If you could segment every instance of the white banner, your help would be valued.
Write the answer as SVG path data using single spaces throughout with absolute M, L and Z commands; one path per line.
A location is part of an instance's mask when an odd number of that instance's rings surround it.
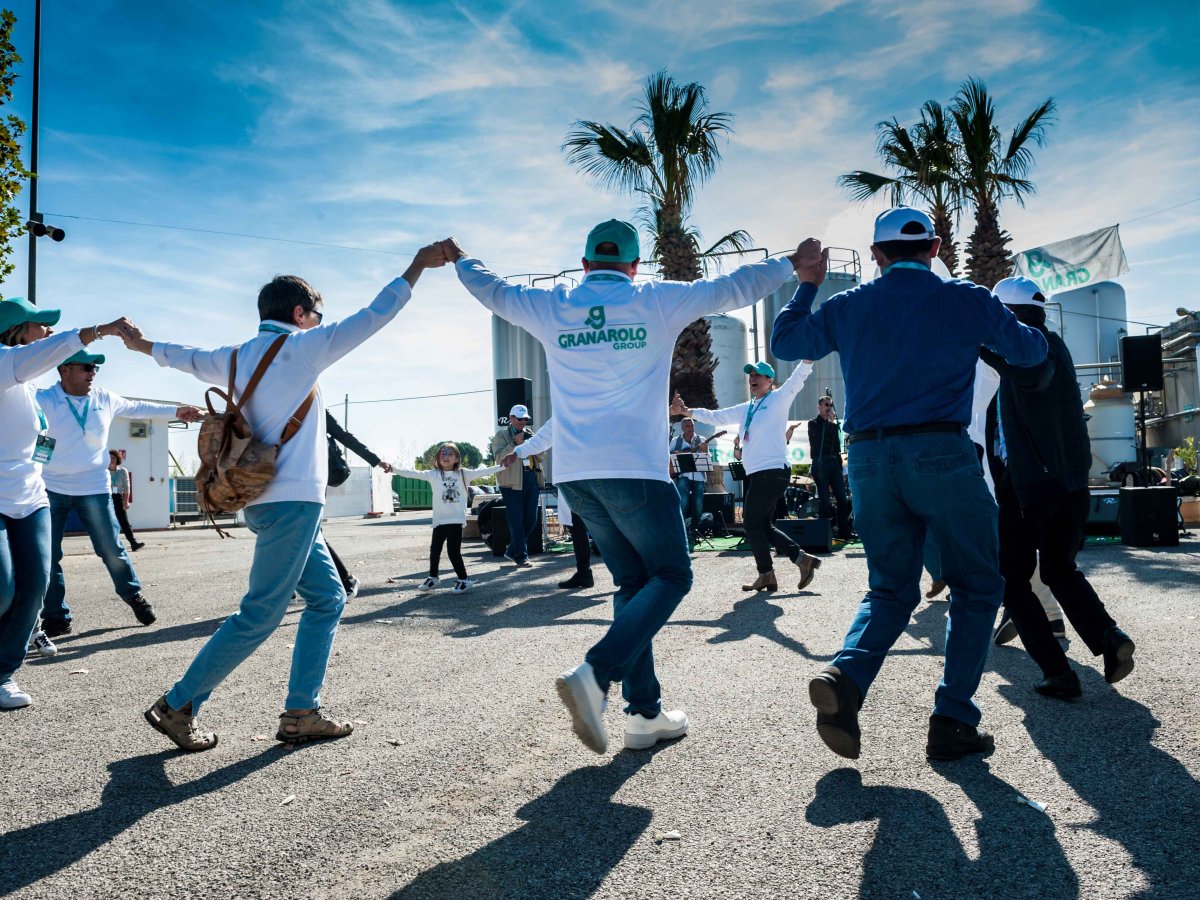
M 1014 261 L 1014 274 L 1027 277 L 1038 283 L 1043 293 L 1048 296 L 1052 294 L 1115 278 L 1127 272 L 1128 266 L 1118 232 L 1118 226 L 1114 225 L 1094 232 L 1016 254 Z

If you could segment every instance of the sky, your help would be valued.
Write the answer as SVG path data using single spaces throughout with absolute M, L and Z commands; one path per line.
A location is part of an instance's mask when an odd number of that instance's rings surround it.
M 241 342 L 256 332 L 256 290 L 277 273 L 299 274 L 323 292 L 326 316 L 336 318 L 369 303 L 425 243 L 451 235 L 500 274 L 552 273 L 577 266 L 587 229 L 606 217 L 634 218 L 636 199 L 594 185 L 567 165 L 560 143 L 577 118 L 629 125 L 646 78 L 659 69 L 706 86 L 712 109 L 733 113 L 735 133 L 722 145 L 722 166 L 697 197 L 691 221 L 712 239 L 740 227 L 771 252 L 786 251 L 808 235 L 867 256 L 871 221 L 886 203 L 852 203 L 834 182 L 839 173 L 877 168 L 874 125 L 893 116 L 912 124 L 924 100 L 948 101 L 968 76 L 985 79 L 1006 132 L 1048 96 L 1058 111 L 1031 173 L 1039 191 L 1024 206 L 1008 201 L 1000 215 L 1017 251 L 1119 223 L 1131 271 L 1122 277 L 1131 321 L 1166 324 L 1177 307 L 1200 308 L 1194 277 L 1200 248 L 1200 140 L 1200 6 L 1192 2 L 1157 3 L 916 0 L 901 4 L 871 0 L 638 2 L 298 2 L 205 0 L 152 4 L 91 1 L 43 4 L 39 208 L 68 238 L 38 245 L 38 304 L 61 308 L 65 327 L 129 316 L 151 337 L 209 347 Z M 385 330 L 322 376 L 323 395 L 340 415 L 349 396 L 349 428 L 384 458 L 404 461 L 440 439 L 485 443 L 493 417 L 490 318 L 446 268 L 424 274 L 408 307 Z M 98 345 L 108 358 L 97 383 L 123 394 L 199 403 L 202 386 L 108 340 Z M 6 0 L 19 19 L 14 40 L 25 59 L 10 110 L 29 121 L 33 1 Z M 15 273 L 0 286 L 2 296 L 26 296 L 26 238 L 14 246 Z M 195 456 L 191 437 L 174 435 L 179 456 Z M 368 401 L 470 392 L 457 396 L 384 403 Z M 968 216 L 958 228 L 964 244 L 973 224 Z M 295 243 L 208 232 L 283 238 Z

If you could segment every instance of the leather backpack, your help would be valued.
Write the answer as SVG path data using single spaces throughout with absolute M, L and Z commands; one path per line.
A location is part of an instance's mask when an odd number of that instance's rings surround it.
M 196 477 L 198 505 L 222 537 L 227 536 L 216 524 L 214 514 L 236 512 L 261 495 L 274 476 L 278 450 L 298 432 L 315 398 L 315 386 L 286 424 L 278 444 L 271 445 L 255 440 L 252 429 L 242 410 L 289 335 L 280 335 L 266 351 L 238 400 L 234 400 L 238 350 L 231 361 L 228 391 L 210 387 L 205 396 L 208 412 L 202 422 L 199 434 L 198 449 L 201 464 Z M 213 395 L 225 400 L 226 410 L 219 414 L 213 406 Z

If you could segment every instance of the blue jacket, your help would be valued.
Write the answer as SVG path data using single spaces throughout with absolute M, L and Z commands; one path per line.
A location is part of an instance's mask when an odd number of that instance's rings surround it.
M 925 267 L 910 268 L 903 265 L 890 267 L 880 278 L 829 298 L 814 314 L 811 309 L 818 287 L 803 282 L 775 320 L 771 340 L 772 353 L 782 360 L 817 359 L 838 351 L 846 390 L 846 433 L 897 426 L 957 421 L 965 426 L 971 421 L 973 381 L 980 346 L 988 346 L 1015 366 L 1034 366 L 1047 356 L 1047 342 L 1038 331 L 1024 325 L 987 289 L 962 280 L 944 280 Z

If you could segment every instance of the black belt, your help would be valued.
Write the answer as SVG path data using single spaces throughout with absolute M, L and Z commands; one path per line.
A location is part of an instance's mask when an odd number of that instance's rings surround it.
M 846 440 L 847 445 L 860 441 L 880 439 L 890 437 L 932 433 L 958 433 L 964 431 L 966 427 L 960 423 L 941 422 L 916 425 L 907 425 L 860 431 L 849 435 Z

